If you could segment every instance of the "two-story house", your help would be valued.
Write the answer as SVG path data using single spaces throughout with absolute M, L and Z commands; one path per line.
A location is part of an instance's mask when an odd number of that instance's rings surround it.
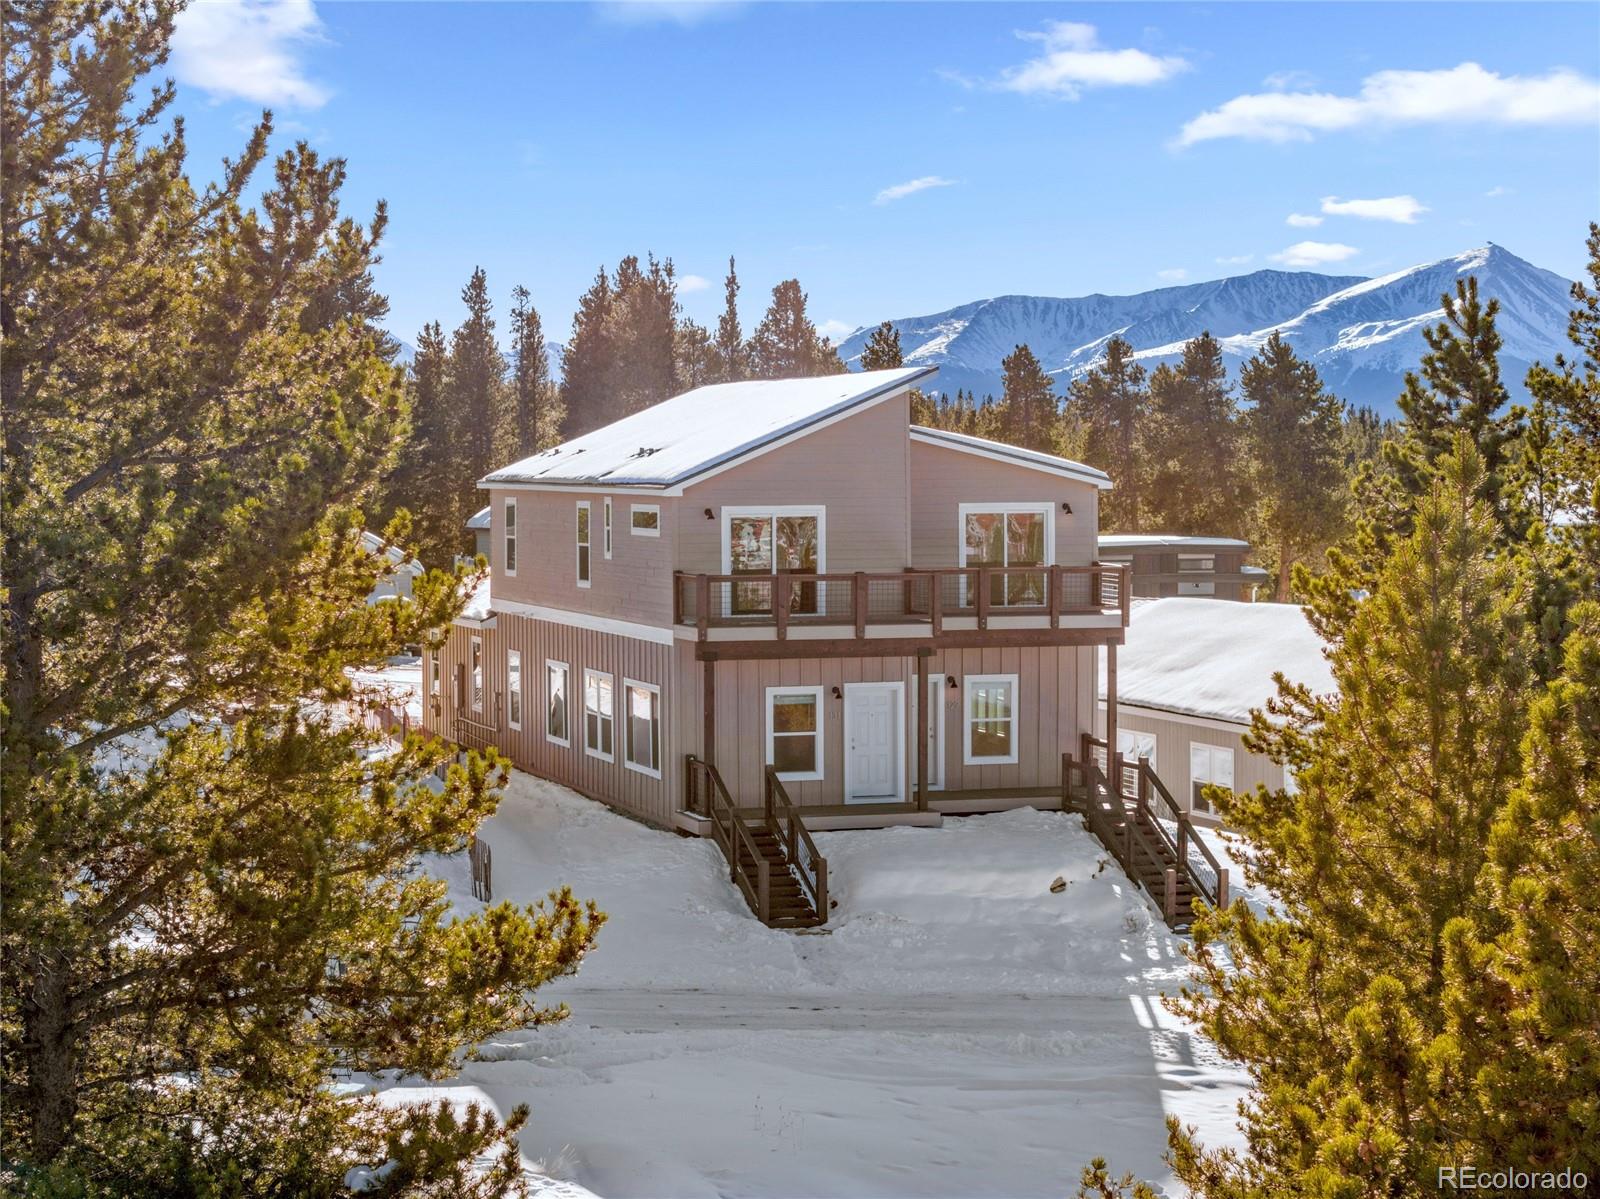
M 1251 546 L 1244 540 L 1226 537 L 1161 534 L 1102 534 L 1099 538 L 1100 559 L 1106 563 L 1130 566 L 1132 574 L 1132 593 L 1137 597 L 1189 596 L 1248 601 L 1255 599 L 1257 589 L 1269 583 L 1267 571 L 1246 562 Z
M 773 790 L 812 828 L 935 822 L 940 812 L 985 811 L 1062 792 L 1061 755 L 1096 728 L 1097 652 L 1108 646 L 1112 671 L 1129 613 L 1125 569 L 1096 563 L 1099 492 L 1111 485 L 1104 473 L 1067 459 L 910 424 L 908 390 L 933 372 L 927 368 L 704 386 L 487 475 L 493 565 L 489 584 L 428 663 L 430 729 L 468 745 L 495 745 L 517 765 L 663 826 L 710 833 L 716 804 L 770 808 Z

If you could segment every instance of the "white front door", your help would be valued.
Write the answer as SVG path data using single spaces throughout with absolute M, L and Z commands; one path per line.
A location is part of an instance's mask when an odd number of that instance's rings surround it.
M 902 799 L 903 726 L 902 709 L 903 683 L 846 684 L 844 701 L 846 742 L 845 802 L 882 802 Z

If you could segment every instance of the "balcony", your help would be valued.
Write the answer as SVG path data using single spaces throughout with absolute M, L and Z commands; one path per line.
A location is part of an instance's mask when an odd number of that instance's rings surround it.
M 1119 642 L 1127 623 L 1131 593 L 1129 566 L 1094 562 L 1086 565 L 907 569 L 895 572 L 732 574 L 674 573 L 674 623 L 695 628 L 700 643 L 899 640 L 927 645 L 1049 644 Z

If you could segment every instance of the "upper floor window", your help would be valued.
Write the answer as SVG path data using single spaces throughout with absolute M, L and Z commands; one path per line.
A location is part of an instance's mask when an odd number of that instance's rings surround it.
M 1052 503 L 959 504 L 960 532 L 960 565 L 964 567 L 982 566 L 1011 568 L 1048 565 L 1053 563 L 1054 532 Z M 990 581 L 990 605 L 1043 605 L 1046 601 L 1046 572 L 1013 572 L 995 575 Z
M 632 535 L 658 538 L 660 534 L 660 505 L 648 505 L 634 504 L 630 510 L 630 523 Z
M 1180 554 L 1178 558 L 1178 568 L 1180 572 L 1213 572 L 1215 568 L 1215 559 L 1213 555 L 1188 555 Z
M 507 498 L 504 504 L 504 573 L 509 576 L 515 576 L 517 567 L 517 503 L 515 499 Z
M 589 501 L 578 501 L 576 505 L 576 579 L 578 587 L 589 587 L 591 579 L 591 544 L 590 521 L 591 506 Z
M 613 542 L 613 505 L 611 497 L 606 497 L 603 502 L 603 552 L 604 558 L 609 560 L 612 556 Z
M 722 530 L 724 574 L 772 575 L 780 570 L 808 574 L 825 572 L 825 508 L 787 506 L 762 508 L 723 508 Z M 771 614 L 774 610 L 773 582 L 734 583 L 725 605 L 733 614 Z M 775 597 L 795 614 L 819 614 L 824 603 L 816 581 L 791 581 L 787 596 Z

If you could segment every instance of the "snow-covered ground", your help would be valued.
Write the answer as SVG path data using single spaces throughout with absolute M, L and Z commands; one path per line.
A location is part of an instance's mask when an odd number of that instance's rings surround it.
M 650 829 L 546 781 L 516 772 L 498 814 L 482 831 L 493 850 L 495 899 L 530 901 L 563 882 L 611 916 L 580 973 L 540 994 L 571 1005 L 567 1023 L 498 1038 L 448 1083 L 389 1087 L 388 1098 L 486 1099 L 503 1112 L 524 1101 L 533 1109 L 521 1145 L 547 1196 L 633 1196 L 1061 1196 L 1073 1190 L 1080 1167 L 1097 1155 L 1171 1189 L 1162 1156 L 1166 1114 L 1199 1125 L 1212 1143 L 1238 1143 L 1233 1114 L 1247 1082 L 1203 1037 L 1164 1010 L 1159 999 L 1185 976 L 1179 944 L 1074 816 L 1028 810 L 950 821 L 942 828 L 819 833 L 837 903 L 826 933 L 777 932 L 758 924 L 728 881 L 714 844 Z M 464 859 L 434 861 L 463 910 L 475 909 Z

